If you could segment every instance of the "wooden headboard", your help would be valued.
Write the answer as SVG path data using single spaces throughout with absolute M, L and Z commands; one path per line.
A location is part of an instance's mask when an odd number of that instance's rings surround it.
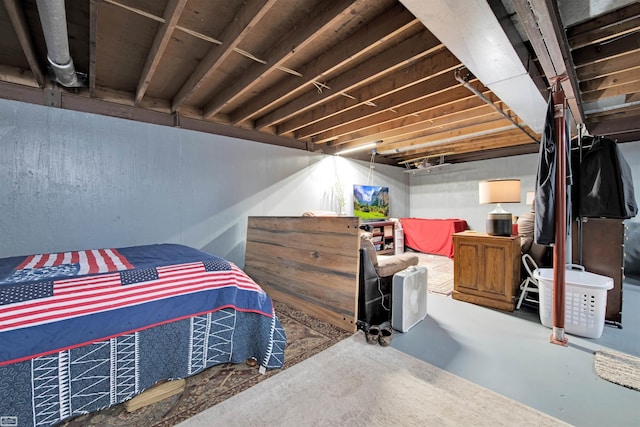
M 280 301 L 320 319 L 352 332 L 356 331 L 359 273 L 359 231 L 360 219 L 355 217 L 248 217 L 246 253 L 244 270 L 254 280 L 275 300 Z

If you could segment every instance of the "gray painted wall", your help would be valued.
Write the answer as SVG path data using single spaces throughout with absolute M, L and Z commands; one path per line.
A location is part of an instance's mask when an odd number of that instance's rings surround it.
M 530 210 L 529 206 L 525 205 L 526 192 L 534 191 L 537 167 L 538 154 L 528 154 L 519 156 L 451 165 L 434 172 L 411 175 L 410 182 L 410 196 L 411 216 L 426 218 L 458 218 L 467 220 L 470 228 L 482 232 L 486 229 L 485 222 L 486 214 L 493 209 L 494 205 L 479 205 L 478 200 L 478 182 L 485 179 L 512 178 L 521 179 L 521 204 L 503 204 L 506 210 L 518 216 Z M 620 149 L 632 169 L 636 199 L 640 203 L 640 142 L 619 144 Z M 640 221 L 638 217 L 629 221 Z
M 378 164 L 370 171 L 369 163 L 355 161 L 214 135 L 4 100 L 0 101 L 0 257 L 98 247 L 117 247 L 166 242 L 182 243 L 225 257 L 243 267 L 247 217 L 251 215 L 268 215 L 297 216 L 308 210 L 337 210 L 335 184 L 340 182 L 347 200 L 345 213 L 352 214 L 352 184 L 367 184 L 390 186 L 391 216 L 409 216 L 408 177 L 398 168 Z
M 405 174 L 401 168 L 355 161 L 214 135 L 4 100 L 0 100 L 0 257 L 86 248 L 128 246 L 164 242 L 182 243 L 218 254 L 243 267 L 247 217 L 251 215 L 299 215 L 308 210 L 338 210 L 335 194 L 337 182 L 343 189 L 346 200 L 345 214 L 352 214 L 352 184 L 389 185 L 392 217 L 459 218 L 466 219 L 472 229 L 483 231 L 486 214 L 494 207 L 478 204 L 478 180 L 497 178 L 521 178 L 522 203 L 504 206 L 517 216 L 530 209 L 524 205 L 525 193 L 534 189 L 537 158 L 535 154 L 447 166 L 430 174 Z M 620 144 L 621 150 L 632 167 L 637 200 L 640 186 L 640 142 Z
M 485 220 L 488 212 L 494 209 L 495 205 L 479 205 L 478 200 L 478 182 L 486 179 L 513 178 L 521 180 L 521 204 L 503 204 L 504 209 L 516 215 L 520 215 L 528 211 L 529 207 L 525 205 L 525 196 L 527 191 L 534 191 L 537 162 L 537 154 L 530 154 L 489 160 L 450 165 L 430 173 L 411 175 L 410 197 L 411 215 L 416 217 L 433 218 L 458 218 L 466 220 L 470 228 L 479 231 L 485 231 Z

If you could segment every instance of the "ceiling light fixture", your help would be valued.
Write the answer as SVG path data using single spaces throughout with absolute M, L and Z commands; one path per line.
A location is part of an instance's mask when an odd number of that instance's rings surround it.
M 371 148 L 373 148 L 382 142 L 383 141 L 379 140 L 374 142 L 373 142 L 353 147 L 348 148 L 335 153 L 337 155 L 341 155 L 358 151 L 365 150 Z

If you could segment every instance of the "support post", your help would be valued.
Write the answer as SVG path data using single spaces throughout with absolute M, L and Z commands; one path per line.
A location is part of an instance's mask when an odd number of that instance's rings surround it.
M 554 209 L 555 221 L 555 242 L 553 248 L 554 282 L 552 321 L 553 325 L 550 341 L 552 343 L 567 346 L 567 339 L 564 334 L 565 314 L 565 283 L 566 249 L 566 165 L 567 161 L 566 154 L 566 129 L 565 120 L 566 110 L 565 95 L 560 84 L 567 76 L 558 76 L 552 80 L 554 111 L 554 128 L 556 144 L 556 163 Z

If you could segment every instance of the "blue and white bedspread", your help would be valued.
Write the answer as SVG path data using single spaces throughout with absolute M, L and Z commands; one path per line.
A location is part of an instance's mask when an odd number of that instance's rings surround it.
M 221 363 L 241 363 L 252 356 L 266 369 L 282 368 L 287 337 L 273 309 L 272 301 L 259 286 L 230 261 L 184 246 L 170 243 L 126 248 L 91 250 L 0 259 L 0 417 L 1 425 L 32 426 L 48 426 L 67 418 L 107 407 L 127 400 L 163 379 L 184 378 Z

